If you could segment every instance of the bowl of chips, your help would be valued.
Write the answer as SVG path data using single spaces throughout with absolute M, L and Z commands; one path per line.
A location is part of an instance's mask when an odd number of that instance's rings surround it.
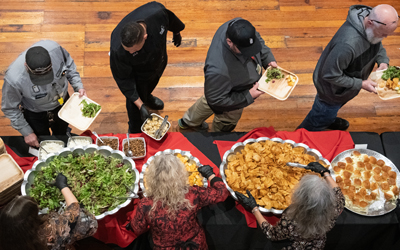
M 234 190 L 246 195 L 246 190 L 250 191 L 260 206 L 260 212 L 265 213 L 281 214 L 291 203 L 291 195 L 295 186 L 305 174 L 315 174 L 314 172 L 298 167 L 290 167 L 285 164 L 288 162 L 294 162 L 306 165 L 311 162 L 317 161 L 326 167 L 330 165 L 329 161 L 324 158 L 318 150 L 310 148 L 305 144 L 301 143 L 297 143 L 291 140 L 284 140 L 277 138 L 261 137 L 257 139 L 250 139 L 237 143 L 229 150 L 224 154 L 222 162 L 220 166 L 220 174 L 226 186 L 233 198 L 237 200 Z
M 202 177 L 200 173 L 196 169 L 202 165 L 199 160 L 195 157 L 191 155 L 189 151 L 183 151 L 179 149 L 172 150 L 171 148 L 166 150 L 157 152 L 154 156 L 151 156 L 143 166 L 140 175 L 140 187 L 143 191 L 143 195 L 146 196 L 146 187 L 145 183 L 146 175 L 146 170 L 149 166 L 149 164 L 153 161 L 155 156 L 168 154 L 172 154 L 182 161 L 189 173 L 188 181 L 191 186 L 201 186 L 206 187 L 208 186 L 207 179 Z

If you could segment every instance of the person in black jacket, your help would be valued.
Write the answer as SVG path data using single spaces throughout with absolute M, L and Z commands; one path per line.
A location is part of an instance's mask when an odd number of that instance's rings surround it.
M 181 20 L 172 12 L 157 2 L 150 2 L 136 9 L 122 19 L 113 31 L 111 35 L 110 54 L 110 65 L 113 76 L 119 88 L 126 98 L 126 104 L 129 120 L 129 132 L 134 133 L 140 132 L 143 121 L 150 116 L 148 109 L 160 110 L 164 108 L 164 102 L 151 94 L 157 85 L 162 74 L 167 64 L 167 54 L 166 45 L 167 31 L 173 32 L 173 43 L 177 48 L 181 43 L 182 38 L 180 33 L 185 27 Z

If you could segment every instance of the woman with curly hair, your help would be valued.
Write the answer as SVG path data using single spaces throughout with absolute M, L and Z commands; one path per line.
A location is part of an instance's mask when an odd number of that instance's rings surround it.
M 224 184 L 221 178 L 215 176 L 211 167 L 207 165 L 199 167 L 198 170 L 203 177 L 207 178 L 210 183 L 209 188 L 188 185 L 188 173 L 183 163 L 175 155 L 160 155 L 155 157 L 146 170 L 145 174 L 146 198 L 141 199 L 134 213 L 133 219 L 130 222 L 130 228 L 135 234 L 140 235 L 149 229 L 151 233 L 154 246 L 154 249 L 208 249 L 204 230 L 199 223 L 197 219 L 197 213 L 202 207 L 224 201 L 228 196 L 229 193 Z
M 94 216 L 80 207 L 78 201 L 69 188 L 67 184 L 67 179 L 63 174 L 59 173 L 56 179 L 55 185 L 60 189 L 65 199 L 67 207 L 61 215 L 55 212 L 45 215 L 39 215 L 39 208 L 34 199 L 28 196 L 17 196 L 2 209 L 0 215 L 0 250 L 44 250 L 48 249 L 54 250 L 73 249 L 73 243 L 78 240 L 91 236 L 97 231 L 97 221 Z
M 255 216 L 264 234 L 272 241 L 280 241 L 275 243 L 270 242 L 266 249 L 316 249 L 324 249 L 326 238 L 326 233 L 332 229 L 338 217 L 343 210 L 345 203 L 344 197 L 340 189 L 336 183 L 332 178 L 329 171 L 320 164 L 316 162 L 311 162 L 306 168 L 318 173 L 325 179 L 323 179 L 316 175 L 307 175 L 303 176 L 292 194 L 292 202 L 290 206 L 283 211 L 280 221 L 274 226 L 268 223 L 259 211 L 258 206 L 254 198 L 249 191 L 247 191 L 248 197 L 238 192 L 235 192 L 239 200 L 247 210 L 252 212 Z

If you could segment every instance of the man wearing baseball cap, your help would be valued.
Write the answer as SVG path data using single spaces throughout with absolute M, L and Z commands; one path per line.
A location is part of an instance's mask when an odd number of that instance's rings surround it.
M 80 76 L 76 69 L 76 65 L 68 52 L 57 43 L 49 40 L 43 40 L 34 44 L 27 50 L 21 53 L 15 61 L 10 65 L 5 74 L 2 94 L 1 109 L 6 117 L 10 119 L 12 127 L 19 131 L 24 137 L 25 142 L 30 146 L 39 147 L 38 135 L 50 135 L 49 127 L 53 135 L 65 135 L 69 124 L 62 120 L 58 116 L 58 112 L 61 108 L 64 102 L 69 98 L 68 89 L 68 80 L 76 93 L 79 92 L 80 96 L 86 95 Z
M 204 95 L 193 105 L 187 110 L 182 119 L 178 121 L 179 127 L 182 129 L 208 130 L 208 124 L 204 121 L 214 113 L 214 118 L 212 128 L 212 132 L 230 132 L 235 128 L 240 118 L 244 108 L 253 103 L 256 98 L 264 93 L 258 90 L 258 81 L 262 74 L 262 68 L 267 68 L 268 66 L 277 67 L 277 64 L 271 50 L 266 46 L 264 41 L 251 23 L 244 19 L 238 17 L 223 24 L 217 31 L 213 39 L 208 52 L 204 68 L 205 78 Z

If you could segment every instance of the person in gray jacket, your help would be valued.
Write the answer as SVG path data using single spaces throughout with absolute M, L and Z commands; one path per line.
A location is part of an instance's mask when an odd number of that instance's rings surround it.
M 277 67 L 277 64 L 271 50 L 266 46 L 264 41 L 251 23 L 245 19 L 239 18 L 235 18 L 223 24 L 217 31 L 213 38 L 207 56 L 204 69 L 205 79 L 204 90 L 205 94 L 192 105 L 178 122 L 180 128 L 185 129 L 192 128 L 198 130 L 208 130 L 208 124 L 204 121 L 214 113 L 214 118 L 212 127 L 212 131 L 217 132 L 230 132 L 235 128 L 240 118 L 244 108 L 253 103 L 255 99 L 265 92 L 258 90 L 258 81 L 262 74 L 262 67 L 267 68 L 268 66 Z
M 69 98 L 68 89 L 68 80 L 76 93 L 79 92 L 80 96 L 87 95 L 78 72 L 77 72 L 75 63 L 67 51 L 54 41 L 48 40 L 43 40 L 34 44 L 27 50 L 21 53 L 18 57 L 8 68 L 5 74 L 2 94 L 1 109 L 7 118 L 11 120 L 12 127 L 20 132 L 24 137 L 25 142 L 30 146 L 39 147 L 38 135 L 50 135 L 49 127 L 54 135 L 66 134 L 68 124 L 58 117 L 58 112 L 61 108 L 64 102 Z
M 346 21 L 340 28 L 326 47 L 321 56 L 314 71 L 313 78 L 314 84 L 317 90 L 317 94 L 311 110 L 298 128 L 304 128 L 310 131 L 321 131 L 326 129 L 339 130 L 346 130 L 349 126 L 349 122 L 344 119 L 337 117 L 337 113 L 341 107 L 356 96 L 363 89 L 369 92 L 377 93 L 375 88 L 377 84 L 368 78 L 376 63 L 378 64 L 378 70 L 383 70 L 388 68 L 389 59 L 381 42 L 385 38 L 393 33 L 397 27 L 398 21 L 398 15 L 395 9 L 391 5 L 382 4 L 373 8 L 362 5 L 354 5 L 350 7 Z

